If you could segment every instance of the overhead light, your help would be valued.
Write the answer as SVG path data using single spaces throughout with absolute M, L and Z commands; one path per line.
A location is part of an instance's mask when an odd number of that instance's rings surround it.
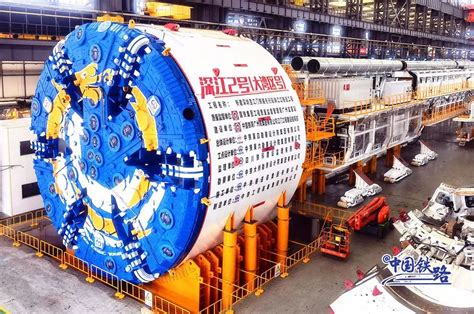
M 144 14 L 144 12 L 146 8 L 145 0 L 135 0 L 134 3 L 134 8 L 133 8 L 135 13 L 138 14 Z
M 341 1 L 337 0 L 339 1 L 330 2 L 329 4 L 330 6 L 339 7 L 345 7 L 346 5 L 346 1 Z
M 246 15 L 231 12 L 227 14 L 226 19 L 226 24 L 234 26 L 249 26 L 258 27 L 261 21 L 261 18 L 256 16 Z
M 295 20 L 293 24 L 293 28 L 296 33 L 302 33 L 306 32 L 307 28 L 307 22 L 304 20 Z
M 364 33 L 364 38 L 367 40 L 371 39 L 370 38 L 370 31 L 366 30 Z
M 342 34 L 342 27 L 338 25 L 334 25 L 332 28 L 331 34 L 336 37 L 340 37 Z

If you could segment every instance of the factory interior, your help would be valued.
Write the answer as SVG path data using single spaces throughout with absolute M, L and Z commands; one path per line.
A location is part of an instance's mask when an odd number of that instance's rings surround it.
M 254 313 L 474 313 L 474 0 L 190 0 L 42 0 L 0 1 L 0 314 L 29 313 L 158 313 L 183 314 Z

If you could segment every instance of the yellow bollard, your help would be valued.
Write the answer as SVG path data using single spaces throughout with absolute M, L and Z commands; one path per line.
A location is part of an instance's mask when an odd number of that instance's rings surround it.
M 283 192 L 278 202 L 277 211 L 277 218 L 278 222 L 277 227 L 278 227 L 277 244 L 277 261 L 280 265 L 281 277 L 284 278 L 288 276 L 286 265 L 286 261 L 288 250 L 289 228 L 289 208 L 286 204 L 286 192 Z
M 234 229 L 234 214 L 231 214 L 228 219 L 224 228 L 223 251 L 222 278 L 223 281 L 222 286 L 222 306 L 226 313 L 233 313 L 232 307 L 233 301 L 233 296 L 232 296 L 234 289 L 236 267 L 237 257 L 237 250 L 236 246 L 238 233 Z
M 244 257 L 245 277 L 245 281 L 248 285 L 247 289 L 250 291 L 253 291 L 255 287 L 255 278 L 257 266 L 257 222 L 253 218 L 253 207 L 250 207 L 247 212 L 245 216 L 244 223 L 244 238 L 245 242 Z

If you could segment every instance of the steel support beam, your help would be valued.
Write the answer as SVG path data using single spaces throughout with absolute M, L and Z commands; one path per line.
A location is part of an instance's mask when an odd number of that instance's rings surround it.
M 327 0 L 311 0 L 311 8 L 313 8 L 315 13 L 316 12 L 323 14 L 328 14 L 329 5 L 329 1 Z
M 194 2 L 193 19 L 205 20 L 178 21 L 184 27 L 221 30 L 230 26 L 223 23 L 227 13 L 248 10 L 245 14 L 259 16 L 269 23 L 262 23 L 260 27 L 236 27 L 241 36 L 250 38 L 263 46 L 281 61 L 285 58 L 295 55 L 370 57 L 381 58 L 415 56 L 421 58 L 428 58 L 432 47 L 435 55 L 460 55 L 460 49 L 472 50 L 473 42 L 460 39 L 464 32 L 465 22 L 461 19 L 457 19 L 421 5 L 416 5 L 416 0 L 374 0 L 374 23 L 357 20 L 356 16 L 362 17 L 362 0 L 352 0 L 346 13 L 355 17 L 351 19 L 315 13 L 316 10 L 328 8 L 328 0 L 315 0 L 307 1 L 308 5 L 304 8 L 293 5 L 291 7 L 283 0 L 262 3 L 233 0 L 193 0 L 185 2 Z M 134 18 L 137 22 L 148 23 L 160 23 L 177 22 L 167 19 L 160 19 L 124 13 L 126 20 Z M 308 26 L 308 32 L 302 34 L 289 31 L 293 21 L 298 18 L 306 19 Z M 335 24 L 343 26 L 347 33 L 347 37 L 335 37 L 328 35 L 330 27 Z M 15 12 L 11 9 L 7 15 L 21 17 L 25 20 L 32 12 Z M 366 30 L 371 31 L 371 41 L 363 38 Z M 64 31 L 66 33 L 72 30 L 75 24 L 71 22 Z M 67 16 L 59 16 L 59 11 L 51 14 L 61 19 L 67 19 Z M 416 9 L 410 18 L 410 7 Z M 434 29 L 436 34 L 428 34 L 427 32 Z M 212 19 L 207 12 L 212 12 Z M 450 33 L 451 37 L 442 36 Z M 180 3 L 184 1 L 174 1 Z
M 346 3 L 346 18 L 360 21 L 362 18 L 362 0 L 347 0 Z
M 248 11 L 247 14 L 255 14 L 261 16 L 285 17 L 291 19 L 304 19 L 308 21 L 331 24 L 336 24 L 345 27 L 353 27 L 372 31 L 385 32 L 394 34 L 422 38 L 426 38 L 434 40 L 439 40 L 447 42 L 451 41 L 468 45 L 473 43 L 463 39 L 440 36 L 407 29 L 404 23 L 396 27 L 391 24 L 387 24 L 377 25 L 379 24 L 338 16 L 334 16 L 323 14 L 310 7 L 306 7 L 291 5 L 284 6 L 265 2 L 261 2 L 238 0 L 190 0 L 186 1 L 175 1 L 178 3 L 195 4 L 194 10 L 198 10 L 201 8 L 208 10 L 208 5 L 219 6 L 223 11 L 228 10 L 232 12 L 237 11 Z M 387 0 L 387 1 L 395 11 L 392 15 L 396 14 L 396 8 L 405 5 L 405 12 L 406 10 L 407 0 Z M 394 2 L 401 3 L 398 5 Z M 351 0 L 348 2 L 357 1 Z
M 374 3 L 374 24 L 381 25 L 387 25 L 387 16 L 388 0 L 375 0 Z

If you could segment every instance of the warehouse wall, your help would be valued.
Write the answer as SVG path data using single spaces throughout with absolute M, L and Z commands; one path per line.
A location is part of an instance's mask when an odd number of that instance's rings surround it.
M 0 39 L 0 61 L 43 61 L 47 58 L 50 53 L 55 42 L 44 42 L 35 45 L 30 41 L 23 43 L 19 40 L 16 42 L 12 43 L 12 40 L 8 40 L 8 43 L 3 42 Z

